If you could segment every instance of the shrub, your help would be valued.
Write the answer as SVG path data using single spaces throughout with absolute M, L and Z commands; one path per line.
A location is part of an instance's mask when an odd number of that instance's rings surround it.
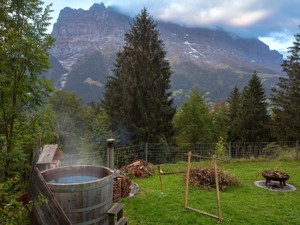
M 296 152 L 295 148 L 291 148 L 287 146 L 281 146 L 274 142 L 273 142 L 269 144 L 264 148 L 262 150 L 262 157 L 267 159 L 286 160 L 292 160 L 296 158 Z
M 226 146 L 226 144 L 223 138 L 221 136 L 216 144 L 215 149 L 215 154 L 217 157 L 218 158 L 225 161 L 229 161 L 228 151 L 227 150 L 225 144 Z

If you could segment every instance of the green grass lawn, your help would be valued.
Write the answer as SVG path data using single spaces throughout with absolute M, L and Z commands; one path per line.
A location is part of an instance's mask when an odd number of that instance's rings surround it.
M 265 162 L 240 162 L 218 163 L 218 167 L 222 168 L 227 173 L 236 177 L 241 182 L 240 186 L 228 188 L 220 194 L 223 221 L 220 223 L 223 224 L 284 225 L 300 224 L 300 161 L 267 161 Z M 154 166 L 155 170 L 155 174 L 151 177 L 142 179 L 135 178 L 132 180 L 140 186 L 140 193 L 132 198 L 126 199 L 122 199 L 120 202 L 125 204 L 124 214 L 129 218 L 129 225 L 141 225 L 139 224 L 152 225 L 157 224 L 162 225 L 173 224 L 171 225 L 198 224 L 216 224 L 217 220 L 199 213 L 189 210 L 184 209 L 185 181 L 182 174 L 174 175 L 162 175 L 163 193 L 160 188 L 159 176 L 157 172 L 157 167 Z M 297 191 L 283 192 L 272 191 L 255 186 L 254 181 L 264 179 L 259 173 L 264 170 L 271 170 L 274 169 L 290 174 L 290 178 L 287 183 L 297 187 Z M 190 186 L 189 191 L 189 206 L 212 214 L 217 215 L 216 194 L 216 190 L 206 190 Z M 177 171 L 186 169 L 186 162 L 181 162 L 176 164 L 161 165 L 162 170 L 165 172 Z M 198 163 L 193 163 L 192 167 L 211 167 L 210 162 L 202 162 Z

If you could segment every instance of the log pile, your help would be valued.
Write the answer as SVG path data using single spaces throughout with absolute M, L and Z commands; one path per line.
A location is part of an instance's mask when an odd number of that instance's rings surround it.
M 129 197 L 130 191 L 131 193 L 131 189 L 130 187 L 132 182 L 131 182 L 130 178 L 124 175 L 118 175 L 114 177 L 113 188 L 113 202 L 117 202 L 121 199 L 119 198 L 125 198 Z
M 262 174 L 264 177 L 277 178 L 288 179 L 289 177 L 289 175 L 285 173 L 277 171 L 278 170 L 271 170 L 269 171 L 263 171 Z
M 153 165 L 144 160 L 137 160 L 132 163 L 126 166 L 124 166 L 120 169 L 124 172 L 129 175 L 133 175 L 135 177 L 139 177 L 143 178 L 151 176 L 153 172 L 152 171 L 152 167 Z
M 193 186 L 200 187 L 207 189 L 215 188 L 216 185 L 215 180 L 215 173 L 214 168 L 205 168 L 201 169 L 199 168 L 195 168 L 190 170 L 190 177 L 189 181 Z M 220 190 L 224 191 L 226 187 L 231 186 L 237 186 L 239 182 L 236 178 L 227 174 L 222 170 L 218 168 L 217 173 L 218 173 L 219 187 Z
M 51 163 L 50 169 L 51 167 L 51 169 L 54 168 L 60 167 L 62 163 L 61 162 L 60 160 L 53 160 Z

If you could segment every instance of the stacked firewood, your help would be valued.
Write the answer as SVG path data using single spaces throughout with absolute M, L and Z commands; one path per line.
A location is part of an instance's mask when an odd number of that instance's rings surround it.
M 153 165 L 144 160 L 137 160 L 132 163 L 126 166 L 124 166 L 120 169 L 123 171 L 127 174 L 129 175 L 133 175 L 135 177 L 139 177 L 143 178 L 151 176 L 153 172 L 152 171 L 152 167 Z
M 207 168 L 199 169 L 201 168 L 190 169 L 190 175 L 189 182 L 193 185 L 197 187 L 201 187 L 207 189 L 215 188 L 216 187 L 215 176 L 215 172 L 214 168 Z M 220 190 L 225 190 L 226 187 L 230 186 L 234 186 L 238 185 L 238 180 L 234 177 L 227 174 L 223 171 L 223 170 L 219 169 L 217 171 L 218 175 L 219 187 Z
M 117 175 L 119 176 L 115 176 L 113 184 L 113 202 L 117 202 L 121 199 L 119 198 L 125 198 L 129 197 L 131 190 L 130 185 L 131 187 L 131 180 L 127 176 L 121 175 Z
M 50 169 L 51 168 L 56 168 L 61 166 L 61 161 L 59 160 L 53 160 L 51 163 Z

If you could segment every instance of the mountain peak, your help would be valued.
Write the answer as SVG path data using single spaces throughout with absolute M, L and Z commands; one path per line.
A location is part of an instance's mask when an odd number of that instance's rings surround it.
M 220 29 L 212 29 L 197 27 L 187 27 L 177 24 L 158 21 L 158 28 L 160 32 L 160 38 L 164 43 L 166 52 L 174 73 L 172 77 L 172 90 L 176 93 L 182 93 L 181 99 L 195 84 L 205 92 L 209 92 L 211 100 L 215 101 L 222 98 L 226 98 L 232 87 L 236 85 L 242 88 L 248 81 L 255 70 L 261 77 L 265 85 L 269 87 L 277 83 L 277 78 L 281 73 L 282 56 L 276 51 L 270 51 L 268 46 L 256 38 L 244 38 Z M 116 54 L 124 45 L 124 33 L 128 31 L 131 18 L 110 7 L 105 7 L 104 3 L 96 3 L 87 10 L 66 8 L 62 10 L 51 34 L 56 40 L 55 46 L 51 49 L 50 53 L 63 68 L 64 74 L 52 75 L 60 78 L 56 80 L 58 87 L 75 91 L 87 101 L 100 98 L 107 77 L 111 72 Z M 84 81 L 89 78 L 95 81 L 88 86 Z M 92 86 L 96 81 L 104 85 L 98 86 Z
M 104 3 L 100 2 L 102 3 L 94 3 L 89 9 L 89 11 L 94 11 L 105 10 L 106 9 L 106 5 L 105 7 Z

